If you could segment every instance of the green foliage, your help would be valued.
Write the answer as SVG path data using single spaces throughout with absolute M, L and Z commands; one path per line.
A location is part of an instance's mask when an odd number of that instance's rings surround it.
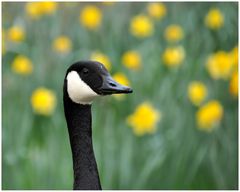
M 129 23 L 132 17 L 140 13 L 146 13 L 147 3 L 116 3 L 112 5 L 105 5 L 101 3 L 96 3 L 101 9 L 104 16 L 100 29 L 93 31 L 89 31 L 79 24 L 79 16 L 81 8 L 90 3 L 60 3 L 55 14 L 43 17 L 34 21 L 25 14 L 24 3 L 9 2 L 3 4 L 3 29 L 7 29 L 16 23 L 24 26 L 26 35 L 25 41 L 19 44 L 8 44 L 7 50 L 2 59 L 2 99 L 3 106 L 2 113 L 3 117 L 2 130 L 2 181 L 3 189 L 71 189 L 73 180 L 72 175 L 72 161 L 67 129 L 63 112 L 62 91 L 63 81 L 67 67 L 75 61 L 89 59 L 91 53 L 96 50 L 103 52 L 110 58 L 112 65 L 111 75 L 117 72 L 123 72 L 130 80 L 134 93 L 119 101 L 112 97 L 99 98 L 93 105 L 93 130 L 94 148 L 103 189 L 238 189 L 238 101 L 229 94 L 229 81 L 211 79 L 205 68 L 205 62 L 208 55 L 219 50 L 229 51 L 238 44 L 238 3 L 166 3 L 167 15 L 160 21 L 154 21 L 155 31 L 153 36 L 141 39 L 133 37 L 129 32 Z M 208 89 L 208 99 L 218 99 L 224 107 L 224 116 L 219 126 L 212 133 L 206 133 L 197 129 L 195 118 L 196 108 L 189 101 L 187 95 L 187 85 L 194 80 L 200 80 L 205 83 Z M 158 126 L 156 133 L 139 137 L 133 134 L 132 130 L 126 123 L 126 117 L 133 112 L 137 105 L 145 101 L 150 101 L 162 114 L 162 119 Z M 183 28 L 185 37 L 179 44 L 184 45 L 186 57 L 182 65 L 177 69 L 169 69 L 162 63 L 161 56 L 168 44 L 164 38 L 164 30 L 168 24 L 178 24 Z M 30 100 L 33 89 L 43 86 L 55 91 L 57 98 L 57 106 L 55 112 L 49 117 L 36 116 L 32 111 Z M 16 54 L 22 54 L 27 56 L 31 59 L 34 69 L 32 74 L 27 77 L 16 74 L 11 70 L 11 64 Z M 218 7 L 223 13 L 225 18 L 224 27 L 217 31 L 212 31 L 204 26 L 204 18 L 211 7 Z M 142 69 L 138 71 L 130 71 L 121 64 L 121 57 L 124 52 L 132 49 L 139 51 L 142 57 Z M 66 55 L 60 55 L 52 50 L 52 41 L 61 34 L 67 35 L 73 42 L 72 51 Z

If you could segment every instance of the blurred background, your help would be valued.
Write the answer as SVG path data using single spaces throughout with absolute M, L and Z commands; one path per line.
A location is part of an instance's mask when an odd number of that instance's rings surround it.
M 117 81 L 133 88 L 133 94 L 122 96 L 111 96 L 97 99 L 93 105 L 93 144 L 103 189 L 238 189 L 238 3 L 177 3 L 143 2 L 139 3 L 117 2 L 102 2 L 92 3 L 74 2 L 70 3 L 58 2 L 2 2 L 2 91 L 3 114 L 2 133 L 2 189 L 71 189 L 73 184 L 71 150 L 63 111 L 62 90 L 64 76 L 67 68 L 76 61 L 90 59 L 102 62 Z

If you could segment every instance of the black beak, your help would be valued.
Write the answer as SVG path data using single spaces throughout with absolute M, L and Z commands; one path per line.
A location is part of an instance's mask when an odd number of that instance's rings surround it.
M 102 86 L 98 89 L 99 94 L 103 95 L 118 94 L 124 94 L 131 93 L 133 92 L 131 88 L 126 86 L 124 86 L 118 83 L 114 80 L 113 79 L 110 75 L 106 75 L 108 76 L 103 76 L 103 82 Z

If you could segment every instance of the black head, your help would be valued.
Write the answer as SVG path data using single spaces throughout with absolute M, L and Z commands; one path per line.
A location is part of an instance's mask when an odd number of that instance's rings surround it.
M 90 103 L 97 96 L 101 95 L 105 95 L 125 93 L 131 93 L 132 89 L 128 87 L 122 85 L 118 83 L 112 78 L 107 70 L 104 65 L 98 62 L 94 61 L 80 61 L 75 63 L 68 68 L 65 78 L 65 86 L 67 90 L 69 97 L 75 102 L 85 104 Z

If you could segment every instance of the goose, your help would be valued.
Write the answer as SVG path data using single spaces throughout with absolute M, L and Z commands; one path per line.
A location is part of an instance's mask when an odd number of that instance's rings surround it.
M 74 180 L 73 187 L 74 190 L 102 190 L 93 148 L 92 135 L 92 125 L 91 104 L 96 97 L 114 94 L 125 94 L 133 92 L 130 87 L 124 86 L 116 82 L 111 76 L 103 64 L 96 61 L 80 61 L 71 65 L 67 70 L 64 81 L 63 90 L 63 94 L 64 112 L 68 129 L 69 136 L 72 154 Z

